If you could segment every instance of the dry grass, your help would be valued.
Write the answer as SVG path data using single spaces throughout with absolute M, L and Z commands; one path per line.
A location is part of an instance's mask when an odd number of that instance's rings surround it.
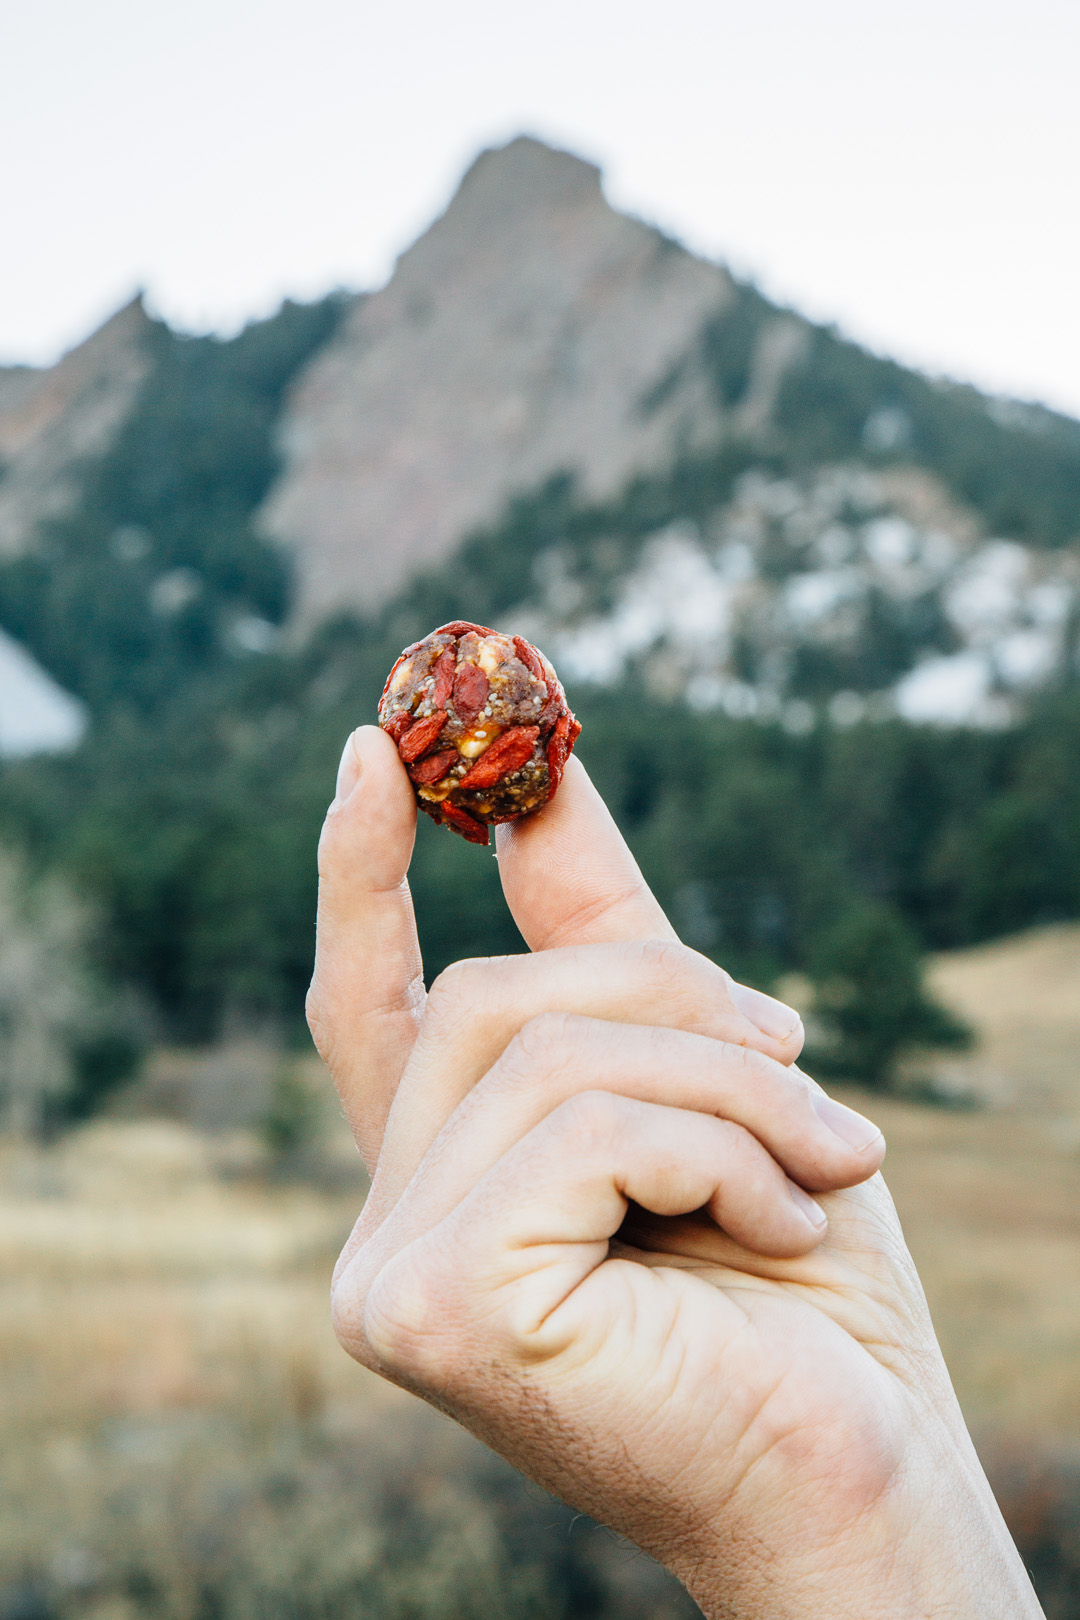
M 0 1617 L 10 1620 L 350 1620 L 558 1620 L 579 1613 L 674 1620 L 697 1611 L 659 1570 L 600 1531 L 571 1530 L 572 1515 L 522 1483 L 449 1422 L 349 1362 L 327 1324 L 327 1284 L 334 1259 L 362 1200 L 362 1179 L 353 1155 L 354 1186 L 336 1191 L 343 1157 L 330 1153 L 332 1174 L 314 1185 L 260 1178 L 250 1137 L 209 1138 L 177 1122 L 131 1120 L 96 1124 L 45 1154 L 9 1146 L 0 1157 L 0 1451 L 4 1479 L 0 1512 Z
M 937 993 L 963 1013 L 980 1033 L 978 1050 L 950 1067 L 994 1107 L 1011 1107 L 1026 1114 L 1055 1115 L 1071 1122 L 1080 1146 L 1080 927 L 1073 924 L 1036 930 L 1013 939 L 937 958 L 930 975 Z
M 889 1146 L 885 1172 L 925 1286 L 938 1333 L 964 1409 L 976 1433 L 1068 1434 L 1080 1446 L 1080 1162 L 1075 1137 L 1065 1137 L 1050 1120 L 1002 1114 L 951 1113 L 848 1092 L 846 1098 L 882 1124 Z
M 200 1131 L 177 1121 L 132 1118 L 97 1124 L 43 1154 L 9 1146 L 0 1155 L 0 1423 L 5 1502 L 0 1517 L 0 1615 L 63 1620 L 249 1620 L 368 1617 L 672 1616 L 691 1612 L 671 1589 L 612 1543 L 570 1539 L 561 1511 L 521 1491 L 450 1425 L 349 1363 L 326 1322 L 329 1269 L 363 1196 L 359 1166 L 336 1134 L 321 1183 L 267 1180 L 249 1133 Z M 1080 929 L 1058 929 L 937 962 L 935 984 L 985 1034 L 953 1081 L 978 1088 L 993 1106 L 965 1113 L 852 1095 L 883 1126 L 890 1142 L 887 1175 L 921 1271 L 960 1396 L 977 1434 L 1029 1457 L 1037 1437 L 1080 1455 Z M 154 1072 L 158 1096 L 196 1096 L 201 1120 L 216 1123 L 215 1087 L 239 1060 L 160 1060 Z M 246 1053 L 245 1097 L 265 1096 L 255 1055 Z
M 882 1124 L 890 1147 L 885 1172 L 924 1282 L 938 1330 L 964 1408 L 976 1432 L 988 1435 L 1039 1433 L 1080 1447 L 1080 926 L 1051 928 L 934 960 L 930 977 L 936 991 L 976 1027 L 980 1040 L 974 1052 L 947 1062 L 946 1078 L 955 1090 L 981 1096 L 985 1106 L 976 1112 L 956 1112 L 852 1093 L 850 1099 Z

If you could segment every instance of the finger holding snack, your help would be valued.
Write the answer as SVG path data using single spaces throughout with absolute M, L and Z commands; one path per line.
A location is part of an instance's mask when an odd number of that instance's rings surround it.
M 334 1324 L 357 1360 L 435 1402 L 568 1502 L 619 1528 L 676 1571 L 712 1620 L 955 1616 L 983 1620 L 1033 1620 L 1040 1612 L 965 1432 L 904 1241 L 878 1170 L 885 1146 L 874 1126 L 828 1098 L 794 1067 L 802 1031 L 791 1009 L 744 987 L 679 943 L 580 765 L 571 759 L 556 797 L 499 829 L 500 875 L 530 955 L 457 964 L 425 994 L 407 884 L 418 786 L 390 736 L 368 727 L 350 737 L 320 847 L 320 924 L 311 1022 L 376 1180 L 334 1277 Z M 452 626 L 455 655 L 474 629 Z

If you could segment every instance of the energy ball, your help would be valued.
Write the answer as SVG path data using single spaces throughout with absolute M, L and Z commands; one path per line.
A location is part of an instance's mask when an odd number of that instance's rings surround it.
M 393 739 L 411 777 L 419 808 L 473 843 L 487 845 L 489 825 L 509 821 L 542 807 L 555 795 L 566 761 L 582 728 L 567 706 L 564 690 L 547 658 L 526 640 L 461 620 L 441 627 L 404 650 L 394 664 L 379 703 L 379 724 Z

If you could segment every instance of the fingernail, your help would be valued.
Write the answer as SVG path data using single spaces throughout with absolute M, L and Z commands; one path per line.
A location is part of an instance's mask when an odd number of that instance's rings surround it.
M 352 732 L 346 743 L 338 766 L 335 791 L 335 803 L 340 803 L 348 797 L 358 782 L 361 772 L 361 763 L 355 745 L 356 732 Z
M 815 1231 L 822 1231 L 828 1222 L 824 1211 L 803 1189 L 789 1180 L 788 1186 L 791 1199 L 797 1208 Z
M 760 991 L 736 982 L 731 987 L 732 998 L 739 1010 L 765 1034 L 774 1039 L 782 1041 L 792 1036 L 801 1025 L 800 1015 L 792 1008 Z
M 858 1113 L 822 1092 L 812 1094 L 812 1104 L 822 1123 L 848 1146 L 861 1153 L 882 1138 L 882 1132 L 877 1126 Z

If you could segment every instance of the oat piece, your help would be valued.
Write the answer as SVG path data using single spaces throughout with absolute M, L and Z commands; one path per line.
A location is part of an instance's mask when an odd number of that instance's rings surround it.
M 455 620 L 404 650 L 393 666 L 379 703 L 378 722 L 395 742 L 411 777 L 420 808 L 470 841 L 487 845 L 489 824 L 509 821 L 544 806 L 556 793 L 567 758 L 581 729 L 568 707 L 561 683 L 545 656 L 521 637 L 504 635 L 483 626 Z

